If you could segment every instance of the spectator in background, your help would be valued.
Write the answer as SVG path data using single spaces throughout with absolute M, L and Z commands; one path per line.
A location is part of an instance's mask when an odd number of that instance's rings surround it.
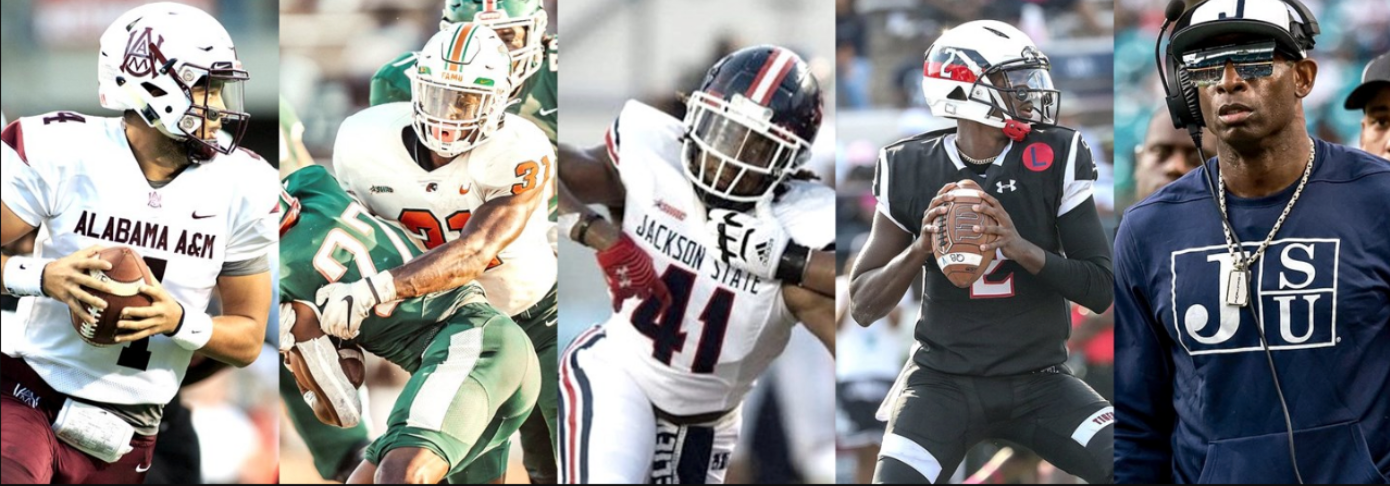
M 1349 95 L 1344 105 L 1347 110 L 1363 110 L 1363 118 L 1361 124 L 1360 149 L 1380 157 L 1390 159 L 1390 53 L 1381 55 L 1370 62 L 1363 73 L 1361 84 Z
M 1170 114 L 1166 108 L 1160 108 L 1154 114 L 1149 125 L 1143 144 L 1136 149 L 1135 191 L 1134 202 L 1140 201 L 1194 169 L 1200 166 L 1201 161 L 1197 148 L 1189 134 L 1183 130 L 1174 128 Z M 1203 136 L 1203 149 L 1208 156 L 1215 156 L 1214 136 Z

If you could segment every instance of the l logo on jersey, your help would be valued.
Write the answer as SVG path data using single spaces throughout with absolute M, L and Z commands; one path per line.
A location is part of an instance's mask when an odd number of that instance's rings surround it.
M 150 45 L 153 44 L 157 47 L 162 48 L 163 38 L 152 33 L 152 28 L 147 27 L 142 30 L 132 30 L 130 36 L 121 70 L 134 77 L 144 77 L 153 73 L 155 61 L 150 55 Z
M 1273 241 L 1252 270 L 1251 276 L 1258 291 L 1247 308 L 1225 305 L 1227 276 L 1233 264 L 1226 246 L 1212 246 L 1176 251 L 1171 254 L 1171 274 L 1173 318 L 1177 339 L 1191 355 L 1218 354 L 1262 351 L 1257 324 L 1263 328 L 1271 351 L 1334 347 L 1338 342 L 1336 325 L 1337 271 L 1340 260 L 1340 239 L 1289 238 Z M 1247 252 L 1254 252 L 1259 243 L 1247 243 L 1243 249 Z M 1255 315 L 1262 315 L 1262 323 L 1255 323 Z

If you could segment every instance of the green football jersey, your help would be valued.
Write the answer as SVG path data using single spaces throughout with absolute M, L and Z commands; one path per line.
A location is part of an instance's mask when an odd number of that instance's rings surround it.
M 401 265 L 421 254 L 404 232 L 373 217 L 341 189 L 337 181 L 321 166 L 309 166 L 284 179 L 286 193 L 300 202 L 297 222 L 282 237 L 280 247 L 280 294 L 283 302 L 295 301 L 314 302 L 317 290 L 331 282 L 352 282 Z M 470 303 L 487 303 L 482 290 L 476 283 L 458 289 L 400 302 L 383 317 L 384 307 L 363 322 L 356 342 L 366 350 L 413 373 L 420 367 L 421 357 L 435 335 L 460 307 Z
M 549 35 L 544 39 L 546 55 L 539 71 L 528 79 L 521 93 L 521 102 L 510 106 L 508 112 L 519 115 L 533 122 L 547 134 L 554 148 L 558 143 L 558 37 Z M 372 106 L 396 102 L 409 102 L 411 98 L 411 87 L 405 71 L 415 66 L 416 52 L 408 52 L 399 56 L 379 69 L 371 80 L 370 101 Z

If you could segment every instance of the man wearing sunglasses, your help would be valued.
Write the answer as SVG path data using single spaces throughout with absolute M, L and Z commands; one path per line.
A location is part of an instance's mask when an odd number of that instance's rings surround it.
M 1319 29 L 1308 10 L 1290 0 L 1209 0 L 1178 16 L 1169 44 L 1170 107 L 1178 126 L 1216 138 L 1214 158 L 1127 211 L 1117 237 L 1115 254 L 1117 391 L 1116 480 L 1122 483 L 1385 483 L 1390 469 L 1390 329 L 1390 308 L 1384 303 L 1390 287 L 1390 247 L 1383 236 L 1390 219 L 1383 207 L 1390 190 L 1390 163 L 1349 148 L 1309 137 L 1302 100 L 1314 89 L 1319 65 L 1307 56 Z

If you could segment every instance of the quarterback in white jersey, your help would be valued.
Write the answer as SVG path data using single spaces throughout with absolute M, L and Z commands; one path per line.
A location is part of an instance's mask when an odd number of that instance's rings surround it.
M 800 57 L 780 47 L 761 46 L 739 50 L 714 65 L 700 90 L 690 97 L 685 123 L 639 102 L 628 102 L 607 135 L 605 146 L 586 151 L 562 147 L 561 210 L 562 234 L 599 251 L 598 258 L 614 298 L 615 314 L 608 322 L 578 337 L 561 359 L 562 404 L 561 471 L 564 483 L 722 483 L 740 430 L 741 405 L 757 379 L 785 347 L 796 322 L 802 322 L 833 352 L 833 298 L 801 286 L 811 253 L 833 247 L 834 190 L 810 181 L 800 170 L 821 123 L 821 90 Z M 585 204 L 608 205 L 621 227 L 594 214 Z
M 102 35 L 98 77 L 102 106 L 125 113 L 121 118 L 95 118 L 64 111 L 17 120 L 3 130 L 3 243 L 8 244 L 41 229 L 45 232 L 32 257 L 4 257 L 4 292 L 32 300 L 21 316 L 24 337 L 4 358 L 4 387 L 15 392 L 4 398 L 4 482 L 140 482 L 151 466 L 150 460 L 163 409 L 179 388 L 194 353 L 236 366 L 248 366 L 259 357 L 270 306 L 269 254 L 277 242 L 277 177 L 267 162 L 237 146 L 248 116 L 242 111 L 239 85 L 250 77 L 241 68 L 230 36 L 214 18 L 195 8 L 174 4 L 151 4 L 128 11 Z M 156 281 L 139 289 L 153 303 L 145 308 L 126 307 L 120 316 L 114 345 L 101 347 L 85 341 L 73 327 L 74 318 L 93 326 L 107 304 L 89 291 L 111 292 L 113 287 L 88 272 L 110 270 L 110 264 L 95 257 L 101 247 L 127 247 L 142 256 Z M 214 317 L 205 313 L 215 289 L 220 293 L 223 315 Z

